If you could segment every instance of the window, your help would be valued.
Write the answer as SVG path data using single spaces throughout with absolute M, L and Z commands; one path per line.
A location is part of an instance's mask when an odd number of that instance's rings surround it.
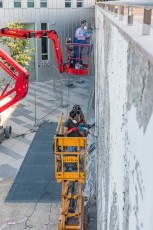
M 65 0 L 65 7 L 71 7 L 71 0 Z
M 27 7 L 30 8 L 34 8 L 34 0 L 27 0 Z
M 48 37 L 47 36 L 43 36 L 41 39 L 42 51 L 42 60 L 48 60 Z M 47 23 L 41 23 L 41 30 L 47 30 Z
M 14 0 L 14 8 L 21 8 L 21 0 Z
M 47 0 L 40 0 L 40 7 L 45 8 L 47 8 Z
M 83 7 L 83 0 L 77 0 L 77 7 Z
M 2 0 L 0 0 L 0 8 L 4 7 L 3 6 L 3 4 Z

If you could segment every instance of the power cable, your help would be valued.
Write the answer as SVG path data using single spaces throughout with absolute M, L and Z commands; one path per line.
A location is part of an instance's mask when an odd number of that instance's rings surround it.
M 25 222 L 25 227 L 22 229 L 25 230 L 27 228 L 33 228 L 33 225 L 28 225 L 27 222 L 33 215 L 36 209 L 38 203 L 44 196 L 47 192 L 46 191 L 47 188 L 51 181 L 49 181 L 44 188 L 44 192 L 43 193 L 36 202 L 34 206 L 33 210 L 30 215 L 23 219 L 19 221 L 7 221 L 7 223 L 3 224 L 4 225 L 0 227 L 0 230 L 2 230 L 6 227 L 11 225 L 15 225 L 20 224 L 24 222 Z M 51 201 L 50 212 L 48 213 L 51 213 L 51 209 L 52 203 Z
M 48 230 L 48 228 L 50 223 L 51 217 L 50 219 L 51 215 L 52 205 L 52 203 L 51 201 L 49 213 L 49 217 L 48 224 L 46 224 L 46 230 Z
M 10 139 L 19 138 L 17 137 L 28 135 L 26 134 L 32 133 L 37 131 L 34 129 L 28 129 L 27 132 L 21 134 L 17 134 L 16 136 L 8 138 Z M 36 124 L 46 117 L 47 116 L 57 110 L 60 106 L 57 107 L 46 115 L 40 119 L 38 120 L 37 121 L 35 125 L 36 127 Z M 42 125 L 43 124 L 39 124 L 39 126 L 38 127 Z
M 26 221 L 27 218 L 22 219 L 24 220 L 16 221 L 7 221 L 7 223 L 3 224 L 0 228 L 0 230 L 2 230 L 6 227 L 8 226 L 20 224 Z
M 29 216 L 27 218 L 25 222 L 25 227 L 22 229 L 25 230 L 27 228 L 33 228 L 33 225 L 30 224 L 30 225 L 27 224 L 28 220 L 32 217 L 35 212 L 37 205 L 39 202 L 44 196 L 47 192 L 46 191 L 47 188 L 51 181 L 49 181 L 44 188 L 44 192 L 43 193 L 36 202 L 34 206 L 33 210 Z

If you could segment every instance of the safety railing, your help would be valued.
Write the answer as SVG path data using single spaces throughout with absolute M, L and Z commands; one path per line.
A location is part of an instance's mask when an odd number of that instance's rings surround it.
M 86 162 L 87 142 L 87 137 L 65 137 L 63 136 L 62 127 L 62 116 L 61 114 L 59 121 L 56 132 L 56 134 L 54 137 L 54 144 L 55 164 L 55 176 L 57 180 L 57 182 L 62 182 L 63 180 L 76 181 L 76 180 L 82 183 L 84 183 L 84 182 L 86 175 Z
M 62 185 L 62 200 L 61 215 L 58 224 L 58 230 L 65 229 L 74 229 L 78 230 L 82 229 L 86 229 L 87 228 L 83 228 L 83 219 L 82 221 L 83 213 L 83 205 L 84 199 L 82 195 L 82 185 L 76 182 L 64 181 Z
M 70 72 L 70 71 L 77 75 L 86 75 L 88 74 L 91 62 L 91 55 L 93 47 L 93 43 L 92 45 L 89 41 L 89 44 L 72 43 L 71 38 L 67 38 L 66 41 L 66 51 L 68 55 L 68 62 L 66 66 L 67 69 L 68 67 L 68 72 Z
M 153 4 L 144 4 L 144 5 L 132 3 L 130 1 L 129 5 L 126 1 L 126 3 L 118 1 L 102 2 L 99 1 L 95 3 L 100 7 L 101 7 L 106 11 L 114 15 L 114 17 L 118 17 L 120 19 L 118 20 L 123 20 L 124 17 L 127 16 L 127 25 L 131 25 L 132 27 L 134 20 L 134 16 L 136 16 L 135 12 L 137 12 L 142 19 L 143 19 L 142 34 L 143 35 L 150 35 L 151 28 L 152 14 Z

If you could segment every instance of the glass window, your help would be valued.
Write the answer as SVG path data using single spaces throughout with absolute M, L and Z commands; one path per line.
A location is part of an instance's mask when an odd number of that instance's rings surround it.
M 47 30 L 47 23 L 41 23 L 41 30 Z
M 0 8 L 4 7 L 3 6 L 3 4 L 2 0 L 0 0 Z
M 77 0 L 77 7 L 83 7 L 83 0 Z
M 27 0 L 27 7 L 30 8 L 34 8 L 34 0 Z
M 45 8 L 47 8 L 47 0 L 40 0 L 40 7 Z
M 71 0 L 65 0 L 65 7 L 71 7 Z
M 14 7 L 17 8 L 21 8 L 21 0 L 14 0 Z
M 41 39 L 42 54 L 42 60 L 48 60 L 48 37 L 47 36 L 43 36 Z M 47 30 L 47 23 L 41 23 L 41 30 Z

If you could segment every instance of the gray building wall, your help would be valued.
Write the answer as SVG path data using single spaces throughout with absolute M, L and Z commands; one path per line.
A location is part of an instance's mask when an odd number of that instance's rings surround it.
M 96 13 L 95 13 L 97 33 L 96 44 L 96 68 L 95 103 L 96 121 L 97 151 L 97 211 L 98 215 L 97 220 L 98 230 L 138 230 L 142 229 L 153 230 L 153 223 L 151 214 L 153 211 L 153 200 L 152 196 L 153 188 L 153 181 L 151 178 L 153 171 L 152 164 L 153 154 L 152 156 L 153 116 L 153 53 L 152 36 L 141 36 L 142 24 L 135 22 L 132 27 L 128 27 L 126 18 L 122 21 L 113 15 L 105 11 L 100 7 L 96 7 Z
M 84 1 L 82 8 L 76 8 L 76 0 L 71 1 L 72 3 L 71 8 L 65 8 L 65 0 L 58 0 L 56 1 L 52 0 L 48 1 L 48 8 L 40 8 L 40 1 L 38 0 L 35 1 L 35 8 L 27 8 L 27 1 L 21 1 L 21 8 L 14 8 L 14 0 L 4 0 L 3 3 L 3 8 L 0 8 L 0 16 L 1 14 L 0 26 L 1 28 L 6 26 L 7 22 L 11 21 L 16 22 L 20 19 L 22 19 L 24 23 L 34 23 L 36 31 L 41 29 L 41 23 L 48 23 L 48 29 L 52 29 L 56 31 L 60 39 L 64 63 L 67 59 L 65 48 L 65 39 L 68 37 L 73 37 L 76 30 L 80 23 L 80 20 L 85 19 L 90 23 L 88 24 L 94 24 L 94 0 L 88 0 Z M 56 69 L 57 67 L 55 59 L 55 55 L 53 49 L 51 40 L 49 43 L 49 57 L 48 61 L 42 61 L 41 54 L 41 39 L 36 39 L 36 51 L 34 55 L 36 76 L 36 80 L 41 81 L 50 79 L 59 76 L 59 75 Z M 30 71 L 32 74 L 32 70 L 29 69 L 29 73 Z M 30 68 L 33 68 L 30 64 Z M 54 26 L 52 24 L 55 22 Z

